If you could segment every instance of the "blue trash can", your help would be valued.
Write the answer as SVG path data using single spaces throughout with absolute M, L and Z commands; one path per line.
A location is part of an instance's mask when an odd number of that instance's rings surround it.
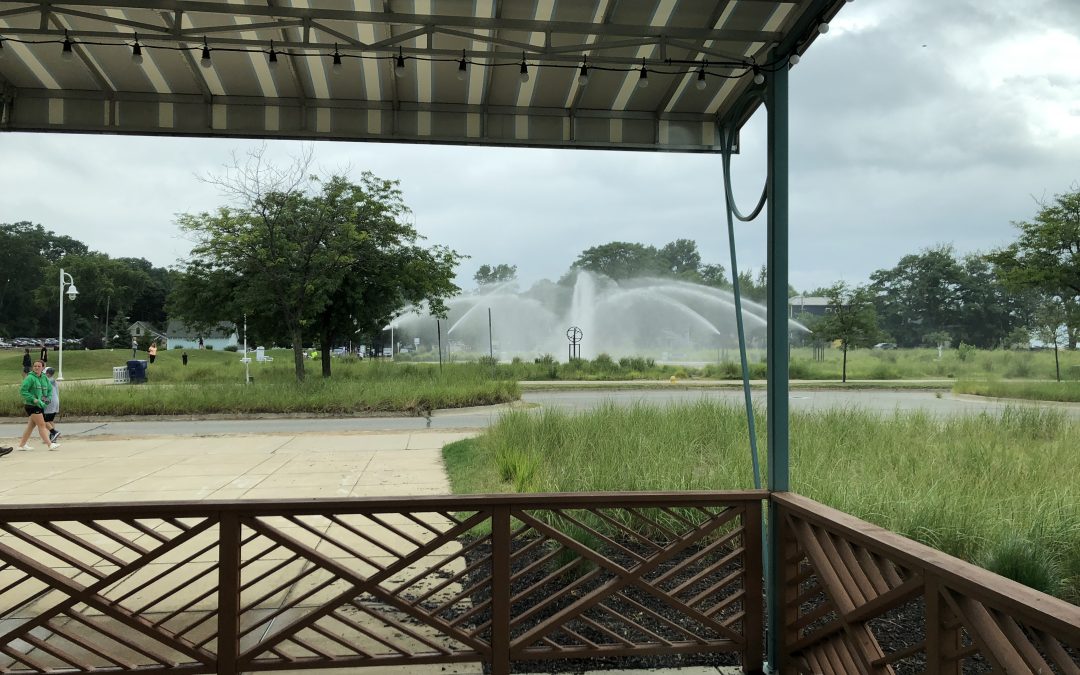
M 129 381 L 132 383 L 142 383 L 147 381 L 147 373 L 148 361 L 144 360 L 127 360 L 127 365 L 129 376 Z

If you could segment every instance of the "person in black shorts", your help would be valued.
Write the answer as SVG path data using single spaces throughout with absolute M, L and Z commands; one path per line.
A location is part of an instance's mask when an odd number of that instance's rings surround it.
M 32 359 L 30 353 L 30 351 L 27 347 L 24 351 L 22 362 L 24 376 L 29 374 L 32 366 Z
M 51 367 L 46 367 L 44 371 L 51 387 L 51 395 L 44 410 L 44 419 L 46 426 L 49 431 L 49 439 L 50 443 L 56 443 L 61 434 L 55 427 L 54 421 L 60 410 L 60 399 L 59 384 L 55 378 L 55 370 Z
M 52 393 L 51 386 L 47 377 L 43 374 L 44 364 L 40 359 L 32 364 L 32 372 L 26 376 L 20 388 L 20 393 L 24 403 L 24 407 L 29 418 L 27 425 L 19 445 L 19 450 L 28 450 L 32 449 L 28 444 L 29 438 L 35 427 L 48 449 L 53 450 L 60 446 L 56 443 L 50 442 L 47 428 L 44 419 L 44 410 L 47 405 Z

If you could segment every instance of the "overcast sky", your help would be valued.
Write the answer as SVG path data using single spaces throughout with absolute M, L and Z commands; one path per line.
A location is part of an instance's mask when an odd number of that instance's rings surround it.
M 873 270 L 894 266 L 901 256 L 943 243 L 963 253 L 999 247 L 1015 238 L 1011 221 L 1030 218 L 1038 208 L 1033 198 L 1049 198 L 1080 184 L 1080 0 L 859 0 L 846 6 L 791 74 L 791 283 L 801 291 L 843 280 L 863 284 Z M 662 245 L 679 237 L 697 240 L 705 262 L 728 263 L 719 156 L 320 142 L 313 145 L 316 164 L 328 172 L 346 167 L 399 181 L 419 231 L 432 243 L 445 244 L 470 257 L 459 269 L 459 284 L 468 287 L 479 264 L 516 264 L 523 283 L 561 276 L 582 249 L 616 240 Z M 114 256 L 140 256 L 160 266 L 172 266 L 190 250 L 175 226 L 175 214 L 213 209 L 224 201 L 215 188 L 197 179 L 260 143 L 252 141 L 0 133 L 0 222 L 31 221 Z M 744 133 L 744 153 L 734 161 L 737 192 L 745 211 L 760 189 L 764 173 L 764 110 Z M 764 220 L 737 226 L 739 267 L 756 268 L 765 261 Z M 285 161 L 302 150 L 297 142 L 268 142 L 269 153 Z

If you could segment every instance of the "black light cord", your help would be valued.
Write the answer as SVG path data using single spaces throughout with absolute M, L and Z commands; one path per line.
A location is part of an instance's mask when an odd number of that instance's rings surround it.
M 331 58 L 335 61 L 349 59 L 401 62 L 410 60 L 431 63 L 451 63 L 459 66 L 463 62 L 468 66 L 491 67 L 520 67 L 523 63 L 536 67 L 579 70 L 587 62 L 588 71 L 627 73 L 639 72 L 642 67 L 637 65 L 629 66 L 598 65 L 595 61 L 588 63 L 584 57 L 581 63 L 544 63 L 540 61 L 529 64 L 528 59 L 482 63 L 470 60 L 466 57 L 444 57 L 395 54 L 379 55 L 353 54 L 339 51 L 337 47 L 331 52 L 300 52 L 275 49 L 272 45 L 269 49 L 225 46 L 209 46 L 204 36 L 202 44 L 188 46 L 152 45 L 140 40 L 134 34 L 131 42 L 111 42 L 91 40 L 47 39 L 0 38 L 0 48 L 7 42 L 30 45 L 55 45 L 122 47 L 134 50 L 141 56 L 143 51 L 159 50 L 179 52 L 197 52 L 201 55 L 207 51 L 212 52 L 263 54 L 269 57 Z M 661 75 L 705 75 L 722 79 L 739 79 L 748 74 L 761 71 L 774 72 L 787 65 L 788 59 L 779 59 L 760 65 L 753 60 L 685 61 L 667 59 L 657 63 L 667 64 L 668 68 L 659 67 L 646 63 L 649 72 Z M 684 64 L 686 68 L 672 67 Z

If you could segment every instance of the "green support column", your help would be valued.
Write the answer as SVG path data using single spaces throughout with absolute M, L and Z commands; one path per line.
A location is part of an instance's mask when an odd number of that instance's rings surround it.
M 767 327 L 767 358 L 768 378 L 767 401 L 767 489 L 771 491 L 787 491 L 789 487 L 789 403 L 788 266 L 789 262 L 788 195 L 788 69 L 781 67 L 767 76 L 766 90 L 768 163 L 767 263 L 768 281 Z M 766 539 L 765 574 L 767 630 L 767 654 L 770 671 L 776 672 L 780 661 L 779 637 L 783 628 L 782 562 L 778 521 L 775 507 L 769 504 Z

